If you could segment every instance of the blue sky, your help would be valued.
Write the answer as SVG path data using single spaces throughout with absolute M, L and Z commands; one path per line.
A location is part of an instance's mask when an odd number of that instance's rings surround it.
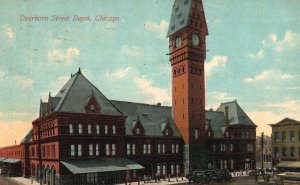
M 173 0 L 126 0 L 122 1 L 68 0 L 63 2 L 56 0 L 47 1 L 27 0 L 22 1 L 12 0 L 4 0 L 0 8 L 0 124 L 0 146 L 19 142 L 31 125 L 31 121 L 37 117 L 40 99 L 46 100 L 49 92 L 54 96 L 62 86 L 70 77 L 71 73 L 77 73 L 79 66 L 85 75 L 110 99 L 138 102 L 154 103 L 161 102 L 165 105 L 170 105 L 171 95 L 171 88 L 170 67 L 168 59 L 168 41 L 165 37 L 171 14 Z M 300 78 L 299 74 L 300 42 L 300 2 L 296 0 L 251 0 L 203 0 L 209 32 L 207 39 L 206 79 L 207 108 L 217 108 L 220 103 L 237 99 L 242 107 L 258 126 L 257 133 L 264 131 L 269 135 L 271 130 L 266 124 L 273 123 L 287 117 L 300 119 Z M 49 16 L 49 21 L 24 21 L 19 19 L 23 16 Z M 117 22 L 103 21 L 95 21 L 96 15 L 119 18 Z M 84 22 L 72 21 L 74 15 L 81 16 L 90 16 L 91 21 Z M 69 21 L 51 21 L 52 15 L 65 16 L 70 16 Z

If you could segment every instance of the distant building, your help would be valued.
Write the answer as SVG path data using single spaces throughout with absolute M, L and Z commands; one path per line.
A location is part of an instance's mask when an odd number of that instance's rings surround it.
M 272 145 L 273 143 L 272 150 L 272 161 L 274 166 L 278 166 L 278 168 L 282 171 L 300 171 L 300 122 L 289 118 L 286 118 L 275 124 L 269 124 L 272 128 Z
M 262 154 L 262 146 L 261 144 L 262 138 L 261 136 L 257 136 L 256 139 L 256 167 L 258 168 L 262 168 L 262 161 L 263 159 L 264 167 L 264 168 L 268 168 L 272 167 L 272 140 L 270 136 L 264 136 L 263 149 L 263 157 Z

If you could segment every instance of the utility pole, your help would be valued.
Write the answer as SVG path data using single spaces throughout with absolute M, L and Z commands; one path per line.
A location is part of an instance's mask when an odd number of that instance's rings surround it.
M 262 132 L 261 135 L 261 152 L 262 150 L 261 155 L 262 169 L 263 171 L 264 167 L 264 160 L 263 156 L 265 155 L 263 155 L 264 151 L 263 153 L 264 149 L 264 132 Z

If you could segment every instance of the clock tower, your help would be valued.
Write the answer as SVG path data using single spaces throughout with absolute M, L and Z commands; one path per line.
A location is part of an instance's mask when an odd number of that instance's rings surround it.
M 173 118 L 180 133 L 184 141 L 184 169 L 186 174 L 190 174 L 193 170 L 206 168 L 205 141 L 205 75 L 204 64 L 206 57 L 206 36 L 208 35 L 208 31 L 203 7 L 202 0 L 175 0 L 173 7 L 169 28 L 167 36 L 169 37 L 170 61 L 172 68 L 172 102 Z

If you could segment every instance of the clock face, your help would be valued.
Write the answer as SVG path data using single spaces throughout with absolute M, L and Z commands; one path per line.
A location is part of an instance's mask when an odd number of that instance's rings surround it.
M 199 40 L 200 42 L 199 36 L 197 34 L 193 34 L 192 37 L 192 41 L 193 45 L 197 46 L 198 44 L 199 46 Z
M 175 41 L 175 45 L 176 47 L 180 47 L 182 42 L 181 39 L 181 37 L 176 37 Z

